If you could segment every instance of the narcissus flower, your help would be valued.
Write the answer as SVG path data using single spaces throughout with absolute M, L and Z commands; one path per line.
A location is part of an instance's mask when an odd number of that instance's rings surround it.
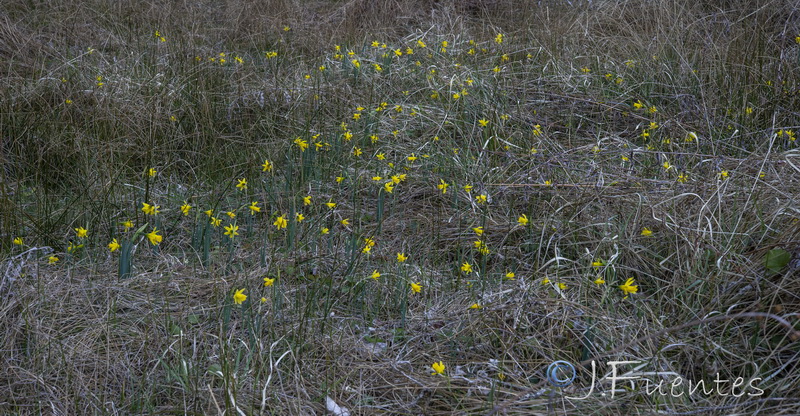
M 397 261 L 400 263 L 404 262 L 409 258 L 403 253 L 397 253 Z
M 438 362 L 434 362 L 431 366 L 434 372 L 433 371 L 432 375 L 442 375 L 444 374 L 445 366 L 442 361 Z
M 323 227 L 320 231 L 322 235 L 326 235 L 329 234 L 329 228 L 325 227 Z
M 344 219 L 339 222 L 344 226 L 346 226 L 350 225 L 349 219 L 347 218 Z
M 592 263 L 592 267 L 596 269 L 597 269 L 604 266 L 605 264 L 605 262 L 601 259 L 595 259 Z
M 600 285 L 604 284 L 606 283 L 604 279 L 602 277 L 598 276 L 599 277 L 595 280 L 594 281 L 595 284 Z
M 415 283 L 413 282 L 409 284 L 413 293 L 420 293 L 422 288 L 422 287 L 419 283 Z
M 377 270 L 374 270 L 370 277 L 375 280 L 377 281 L 378 279 L 381 275 Z
M 628 278 L 624 285 L 619 285 L 619 288 L 626 294 L 625 298 L 627 298 L 628 294 L 637 293 L 638 291 L 638 285 L 634 285 L 634 278 Z
M 334 209 L 335 208 L 337 204 L 333 202 L 331 201 L 333 200 L 329 200 L 325 205 L 330 209 Z
M 126 232 L 130 230 L 134 225 L 132 221 L 128 220 L 126 221 L 121 223 L 121 224 L 124 228 L 124 232 Z
M 113 252 L 119 249 L 120 248 L 120 244 L 118 242 L 116 238 L 114 238 L 111 243 L 108 244 L 108 247 L 111 252 Z
M 261 211 L 261 208 L 257 206 L 258 202 L 256 201 L 252 202 L 251 201 L 251 205 L 248 208 L 250 209 L 251 215 L 255 215 L 257 213 Z
M 74 229 L 78 238 L 86 238 L 88 235 L 88 230 L 82 227 L 79 227 Z
M 236 216 L 235 212 L 231 211 L 227 211 L 225 214 L 229 216 L 229 218 L 234 219 Z
M 446 194 L 447 188 L 449 185 L 442 179 L 440 179 L 440 183 L 437 186 L 438 189 L 442 191 L 443 194 Z
M 238 179 L 238 182 L 236 186 L 240 191 L 243 191 L 247 189 L 247 182 L 246 178 L 240 178 L 242 179 Z
M 263 280 L 264 282 L 264 286 L 267 287 L 271 286 L 274 284 L 275 280 L 274 278 L 265 277 Z
M 472 228 L 472 230 L 476 233 L 476 235 L 481 236 L 484 232 L 483 227 L 481 226 L 477 227 Z
M 162 242 L 163 238 L 162 236 L 157 234 L 157 228 L 154 228 L 153 231 L 147 234 L 146 235 L 151 244 L 155 246 Z
M 262 165 L 262 171 L 266 172 L 270 172 L 273 170 L 273 166 L 271 162 L 269 160 L 265 160 L 263 164 Z
M 223 234 L 228 236 L 232 239 L 236 236 L 240 234 L 236 231 L 238 231 L 239 227 L 238 225 L 230 224 L 230 225 L 223 228 L 227 231 Z
M 652 235 L 652 231 L 647 227 L 644 227 L 641 232 L 641 235 L 644 236 L 648 236 Z
M 515 273 L 511 271 L 509 271 L 505 274 L 505 278 L 508 280 L 515 280 Z
M 524 214 L 522 214 L 517 220 L 518 224 L 522 226 L 524 226 L 528 225 L 529 221 L 526 215 Z
M 471 273 L 472 271 L 472 267 L 470 264 L 465 262 L 466 263 L 463 263 L 461 267 L 461 271 L 465 273 Z
M 298 212 L 297 214 L 296 212 L 296 220 L 298 223 L 302 222 L 305 218 L 303 214 Z
M 148 171 L 148 176 L 151 177 L 155 177 L 157 174 L 157 170 L 154 168 L 150 168 Z
M 210 222 L 212 226 L 216 227 L 220 226 L 222 220 L 214 217 L 211 217 Z
M 305 206 L 310 205 L 312 202 L 312 198 L 310 195 L 308 196 L 303 197 L 303 202 Z
M 13 244 L 22 246 L 23 245 L 23 241 L 21 237 L 17 237 L 13 239 Z
M 52 264 L 50 265 L 57 263 L 59 260 L 60 259 L 56 256 L 50 256 L 48 259 L 48 264 Z
M 288 222 L 284 215 L 280 215 L 282 216 L 277 217 L 274 223 L 272 224 L 279 230 L 287 227 L 288 226 Z
M 483 194 L 479 194 L 481 195 L 476 196 L 476 202 L 482 204 L 482 203 L 486 203 L 488 199 L 487 195 Z
M 143 205 L 141 210 L 147 215 L 155 215 L 159 213 L 158 209 L 161 207 L 156 205 L 152 205 L 143 202 L 142 205 Z
M 384 191 L 385 191 L 388 193 L 393 193 L 394 183 L 393 181 L 389 181 L 391 182 L 386 182 L 383 186 Z
M 187 201 L 184 201 L 184 203 L 180 208 L 181 212 L 185 215 L 183 216 L 188 216 L 191 208 L 192 208 L 188 203 Z
M 472 310 L 480 309 L 483 307 L 478 303 L 474 303 L 467 308 L 469 309 L 474 309 Z
M 485 119 L 479 119 L 478 122 L 482 127 L 486 127 L 489 123 L 489 121 Z
M 247 295 L 244 294 L 245 288 L 237 290 L 233 296 L 233 301 L 234 299 L 235 304 L 241 304 L 247 299 Z

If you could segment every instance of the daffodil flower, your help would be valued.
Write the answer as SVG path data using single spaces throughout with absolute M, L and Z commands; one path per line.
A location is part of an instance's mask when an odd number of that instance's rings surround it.
M 432 375 L 442 375 L 444 374 L 445 366 L 442 361 L 438 362 L 434 362 L 431 366 L 434 372 L 433 371 Z
M 247 299 L 247 295 L 244 294 L 245 288 L 237 290 L 233 296 L 233 301 L 234 299 L 235 304 L 241 304 Z

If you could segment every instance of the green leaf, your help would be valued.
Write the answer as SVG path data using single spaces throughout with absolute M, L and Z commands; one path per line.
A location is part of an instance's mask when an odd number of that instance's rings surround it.
M 777 273 L 784 267 L 789 263 L 791 257 L 789 252 L 780 248 L 776 248 L 769 251 L 765 259 L 765 266 L 770 272 Z

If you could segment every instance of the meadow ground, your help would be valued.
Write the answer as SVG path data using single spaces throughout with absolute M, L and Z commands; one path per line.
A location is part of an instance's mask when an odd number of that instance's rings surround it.
M 0 131 L 2 135 L 0 197 L 0 414 L 340 414 L 365 415 L 536 414 L 795 415 L 800 413 L 800 207 L 797 202 L 800 173 L 800 11 L 792 1 L 599 0 L 594 2 L 479 0 L 455 3 L 427 0 L 119 2 L 7 0 L 0 9 Z M 547 370 L 558 359 L 574 364 L 577 378 L 561 389 L 549 382 L 569 376 L 569 366 Z

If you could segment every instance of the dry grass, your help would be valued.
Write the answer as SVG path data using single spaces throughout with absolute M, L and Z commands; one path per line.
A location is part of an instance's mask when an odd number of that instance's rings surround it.
M 788 131 L 799 131 L 800 14 L 790 1 L 596 1 L 592 2 L 440 1 L 98 2 L 6 2 L 0 15 L 0 124 L 2 128 L 0 331 L 0 414 L 324 414 L 328 397 L 354 414 L 744 414 L 791 415 L 800 412 L 798 367 L 800 219 L 797 203 L 800 155 Z M 589 394 L 592 359 L 598 362 L 598 377 L 610 371 L 608 360 L 638 360 L 650 380 L 758 379 L 763 395 L 648 394 L 641 383 L 611 393 L 607 379 L 585 401 L 566 398 Z M 544 369 L 557 359 L 579 364 L 579 380 L 562 391 L 547 384 Z M 130 278 L 118 278 L 122 255 L 105 247 L 112 238 L 136 243 Z M 207 224 L 206 209 L 231 224 L 224 211 L 236 211 L 240 235 L 233 241 Z M 776 274 L 764 269 L 772 249 L 786 250 L 789 260 Z M 157 226 L 165 240 L 156 250 L 134 230 Z M 382 58 L 372 41 L 415 54 Z M 618 286 L 633 276 L 640 291 L 625 298 Z M 380 190 L 384 181 L 405 172 L 392 195 Z M 142 214 L 142 201 L 162 206 L 158 218 Z M 277 231 L 272 222 L 286 214 L 292 227 Z M 378 242 L 369 255 L 360 254 L 367 236 Z M 249 300 L 234 305 L 232 294 L 243 287 Z M 263 212 L 251 216 L 246 206 L 258 200 Z M 301 153 L 293 139 L 308 140 L 312 148 Z M 76 238 L 73 228 L 89 227 L 88 239 Z M 491 249 L 487 256 L 474 249 L 477 238 Z M 445 375 L 430 374 L 438 360 L 446 365 Z M 194 207 L 187 218 L 178 209 L 186 200 Z M 247 192 L 235 189 L 238 178 L 248 178 Z M 265 158 L 275 165 L 274 173 L 261 172 Z M 121 221 L 134 220 L 133 231 L 122 232 Z M 306 214 L 305 223 L 291 222 L 297 211 Z M 263 287 L 263 277 L 276 277 L 275 286 Z M 421 283 L 422 293 L 411 293 L 409 283 Z M 396 262 L 398 251 L 410 255 L 406 263 Z M 355 71 L 348 50 L 362 63 Z M 479 273 L 460 271 L 466 261 Z M 346 141 L 342 121 L 355 136 Z M 86 246 L 68 252 L 68 242 Z

